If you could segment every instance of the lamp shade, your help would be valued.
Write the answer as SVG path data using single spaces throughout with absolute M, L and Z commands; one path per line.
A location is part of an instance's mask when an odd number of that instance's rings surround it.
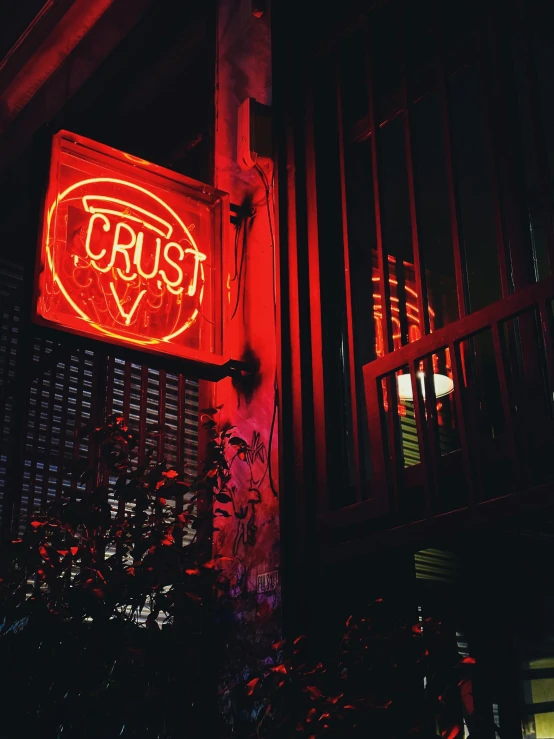
M 452 392 L 454 388 L 454 384 L 451 378 L 445 375 L 438 373 L 434 373 L 433 377 L 435 394 L 436 398 L 444 397 Z M 410 373 L 397 376 L 397 383 L 399 399 L 405 401 L 413 401 L 414 397 Z M 425 373 L 421 371 L 416 374 L 420 381 L 423 398 L 425 398 Z

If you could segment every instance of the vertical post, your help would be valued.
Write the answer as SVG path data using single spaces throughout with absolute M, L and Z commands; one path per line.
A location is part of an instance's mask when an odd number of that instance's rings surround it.
M 184 437 L 185 415 L 185 385 L 186 381 L 184 376 L 180 374 L 178 378 L 177 407 L 177 422 L 176 445 L 176 464 L 177 470 L 181 475 L 184 471 Z
M 493 96 L 491 66 L 490 62 L 491 46 L 491 39 L 487 23 L 486 28 L 482 29 L 479 39 L 479 58 L 483 91 L 485 123 L 485 137 L 491 178 L 495 233 L 502 293 L 502 297 L 508 297 L 513 287 L 510 282 L 507 266 L 508 254 L 505 243 L 500 193 L 497 155 L 495 141 L 495 117 L 493 109 Z
M 51 468 L 52 432 L 54 420 L 54 411 L 56 388 L 58 356 L 58 347 L 54 346 L 52 349 L 52 353 L 49 358 L 51 365 L 49 373 L 49 388 L 45 428 L 45 436 L 42 481 L 41 510 L 44 511 L 48 503 Z M 38 421 L 40 428 L 40 417 Z
M 309 269 L 309 291 L 311 334 L 313 398 L 315 442 L 315 465 L 318 507 L 320 512 L 327 512 L 329 505 L 327 478 L 327 460 L 325 393 L 323 361 L 323 334 L 322 329 L 319 252 L 319 240 L 316 171 L 316 158 L 314 134 L 313 90 L 311 84 L 306 94 L 305 123 L 306 189 L 307 199 L 307 241 Z
M 302 121 L 299 115 L 305 80 L 297 77 L 297 71 L 305 66 L 299 59 L 301 49 L 295 45 L 291 48 L 289 22 L 284 3 L 276 3 L 272 10 L 272 22 L 275 30 L 273 53 L 276 120 L 276 213 L 278 267 L 277 271 L 279 315 L 278 327 L 279 351 L 278 373 L 279 385 L 279 443 L 281 454 L 280 481 L 292 494 L 280 496 L 280 512 L 283 547 L 282 555 L 284 631 L 292 634 L 300 633 L 314 611 L 314 601 L 301 574 L 317 567 L 317 548 L 315 544 L 316 521 L 311 509 L 308 455 L 312 434 L 308 403 L 310 379 L 304 370 L 309 344 L 304 332 L 308 323 L 306 319 L 308 299 L 306 272 L 302 249 L 304 241 L 300 236 L 302 217 L 298 195 L 302 190 Z
M 166 396 L 167 374 L 165 370 L 159 370 L 158 375 L 158 422 L 160 429 L 158 439 L 157 462 L 159 463 L 163 458 L 165 454 L 166 434 L 165 428 L 166 420 Z
M 56 501 L 62 497 L 65 473 L 67 434 L 67 425 L 69 405 L 70 376 L 71 370 L 71 352 L 68 351 L 65 356 L 64 363 L 61 408 L 61 413 L 59 439 L 60 439 L 59 446 L 57 464 L 56 491 Z
M 425 398 L 422 390 L 419 372 L 419 361 L 411 361 L 409 367 L 413 396 L 416 425 L 420 452 L 422 469 L 424 470 L 424 481 L 425 511 L 427 518 L 432 518 L 434 507 L 433 503 L 435 495 L 434 472 L 428 441 L 428 435 L 426 431 L 426 425 L 427 409 L 430 404 L 430 399 L 427 394 L 428 389 L 427 382 L 427 376 L 425 382 Z
M 26 512 L 27 516 L 31 515 L 34 508 L 37 484 L 36 480 L 37 474 L 40 427 L 40 420 L 43 408 L 44 382 L 44 371 L 41 368 L 36 379 L 36 388 L 34 414 L 34 422 L 32 432 L 30 426 L 31 417 L 29 396 L 29 410 L 27 418 L 26 431 L 24 444 L 25 452 L 29 441 L 29 446 L 31 450 L 29 473 L 29 481 L 27 499 L 27 508 Z M 38 352 L 38 367 L 43 368 L 45 357 L 45 341 L 40 338 Z M 21 511 L 20 509 L 14 512 L 14 526 L 18 528 Z M 31 397 L 32 380 L 28 390 Z M 45 468 L 43 464 L 43 475 Z
M 454 387 L 454 397 L 457 423 L 466 478 L 468 495 L 468 506 L 473 510 L 476 504 L 476 492 L 478 473 L 474 473 L 476 454 L 474 444 L 474 440 L 470 438 L 467 427 L 466 414 L 463 400 L 464 384 L 461 360 L 461 352 L 462 350 L 460 342 L 453 342 L 449 344 L 449 350 L 451 358 Z
M 139 464 L 144 466 L 146 459 L 146 447 L 147 425 L 148 388 L 148 367 L 142 364 L 141 369 L 140 402 L 139 417 L 139 443 L 138 447 L 139 457 Z
M 77 371 L 77 391 L 75 401 L 75 423 L 72 460 L 74 469 L 80 457 L 80 438 L 79 434 L 82 420 L 82 406 L 83 396 L 84 374 L 86 356 L 83 350 L 79 349 L 76 351 Z M 74 475 L 72 475 L 71 487 L 73 496 L 77 490 L 77 482 Z
M 554 342 L 553 319 L 552 306 L 551 301 L 542 299 L 539 305 L 539 314 L 542 338 L 546 357 L 546 366 L 548 381 L 548 400 L 550 415 L 553 416 L 554 382 Z
M 381 206 L 381 185 L 379 175 L 379 149 L 378 145 L 380 129 L 376 114 L 373 80 L 373 63 L 369 27 L 366 27 L 366 38 L 367 48 L 366 55 L 368 90 L 368 102 L 371 145 L 373 196 L 373 204 L 375 215 L 377 254 L 381 300 L 383 347 L 385 353 L 393 352 L 394 348 L 390 293 L 390 278 L 388 257 L 384 246 Z M 399 502 L 399 481 L 402 464 L 402 454 L 400 444 L 401 438 L 397 411 L 398 405 L 397 385 L 394 377 L 388 376 L 385 380 L 385 385 L 388 408 L 388 417 L 387 430 L 389 443 L 390 467 L 393 479 L 389 481 L 395 507 Z
M 379 151 L 378 144 L 380 129 L 376 116 L 373 82 L 373 63 L 369 28 L 366 32 L 367 46 L 367 56 L 368 102 L 371 143 L 373 194 L 373 205 L 375 213 L 376 240 L 380 290 L 382 307 L 382 327 L 384 352 L 388 353 L 394 350 L 390 294 L 390 279 L 388 258 L 384 246 L 381 207 L 381 192 L 379 174 Z
M 503 347 L 503 343 L 500 332 L 500 326 L 498 320 L 491 323 L 491 329 L 495 359 L 497 369 L 507 437 L 508 437 L 508 452 L 510 456 L 516 490 L 521 489 L 521 476 L 520 455 L 517 443 L 513 420 L 512 405 L 510 398 L 508 383 L 505 366 L 505 353 Z
M 104 413 L 105 417 L 111 416 L 113 412 L 114 386 L 114 371 L 115 363 L 113 355 L 111 353 L 106 359 L 106 375 L 105 398 L 105 402 Z M 107 486 L 109 482 L 110 471 L 106 465 L 104 465 L 102 483 Z M 123 516 L 124 508 L 124 501 L 121 497 L 118 503 L 118 514 Z
M 337 53 L 335 60 L 335 73 L 339 162 L 340 190 L 341 196 L 342 237 L 344 268 L 345 291 L 348 344 L 348 355 L 350 398 L 350 407 L 352 430 L 352 450 L 354 462 L 354 469 L 356 493 L 356 500 L 360 501 L 362 497 L 360 462 L 360 450 L 358 408 L 358 398 L 353 311 L 348 227 L 344 139 L 344 129 L 342 103 L 342 93 L 340 75 L 340 61 Z
M 445 157 L 445 163 L 453 253 L 458 304 L 458 314 L 461 319 L 466 315 L 469 307 L 468 302 L 466 266 L 461 244 L 459 206 L 455 178 L 454 162 L 450 121 L 445 61 L 441 35 L 440 20 L 437 20 L 435 28 L 438 57 L 437 68 L 437 81 L 440 103 L 443 145 Z
M 553 207 L 551 185 L 551 176 L 547 144 L 541 118 L 541 108 L 536 66 L 533 51 L 533 44 L 529 27 L 528 16 L 524 0 L 517 0 L 517 20 L 520 31 L 523 35 L 525 74 L 533 137 L 541 191 L 541 200 L 544 211 L 544 224 L 550 267 L 550 273 L 554 275 L 554 222 L 552 208 Z
M 406 20 L 403 16 L 401 24 L 400 52 L 402 73 L 402 92 L 404 113 L 403 118 L 408 191 L 411 232 L 416 288 L 418 294 L 417 303 L 423 334 L 428 334 L 430 330 L 429 305 L 424 264 L 421 255 L 419 237 L 419 225 L 416 196 L 412 139 L 412 99 L 406 57 Z
M 92 385 L 91 392 L 91 422 L 96 427 L 102 425 L 105 419 L 106 384 L 107 361 L 106 356 L 102 350 L 96 350 L 93 355 Z M 102 469 L 101 444 L 94 442 L 89 442 L 89 463 L 95 467 L 95 474 L 91 485 L 96 486 L 102 484 L 104 470 Z

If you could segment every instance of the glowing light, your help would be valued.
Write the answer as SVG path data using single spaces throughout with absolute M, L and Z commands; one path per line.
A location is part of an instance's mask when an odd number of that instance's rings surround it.
M 409 342 L 411 343 L 421 338 L 420 318 L 418 306 L 409 300 L 400 302 L 397 294 L 398 282 L 394 273 L 396 263 L 394 258 L 389 257 L 390 269 L 389 275 L 390 293 L 390 317 L 393 330 L 392 337 L 394 349 L 400 348 L 402 337 L 402 328 L 400 319 L 401 307 L 405 314 Z M 384 349 L 382 301 L 381 294 L 373 292 L 373 308 L 375 335 L 375 346 L 377 358 L 384 355 Z M 438 372 L 438 355 L 432 355 L 433 377 L 436 398 L 444 397 L 452 392 L 454 388 L 453 380 L 448 376 Z M 397 377 L 398 397 L 400 401 L 408 401 L 413 402 L 414 398 L 410 375 L 398 373 Z M 405 283 L 403 287 L 405 293 L 417 301 L 419 296 L 414 288 Z M 421 384 L 423 398 L 425 398 L 425 374 L 420 370 L 417 374 Z M 430 329 L 433 330 L 435 313 L 429 304 Z M 372 277 L 372 283 L 380 283 L 380 277 L 375 268 Z M 447 348 L 445 353 L 447 372 L 450 367 L 450 354 Z M 405 414 L 405 409 L 400 405 L 398 410 L 401 415 Z M 388 410 L 388 403 L 385 396 L 384 401 L 386 410 Z M 413 268 L 410 264 L 404 267 Z
M 197 206 L 191 181 L 157 167 L 147 176 L 124 159 L 152 167 L 148 163 L 65 132 L 55 136 L 49 188 L 45 210 L 36 309 L 37 317 L 80 333 L 104 336 L 125 343 L 152 347 L 170 343 L 177 354 L 214 351 L 217 330 L 212 320 L 199 329 L 204 317 L 213 316 L 218 297 L 212 286 L 221 282 L 211 263 L 215 248 L 212 209 L 219 207 L 220 199 L 204 199 Z M 79 142 L 87 142 L 87 157 L 79 156 Z M 117 161 L 117 167 L 110 168 L 109 157 Z M 96 150 L 100 155 L 97 162 L 91 154 Z M 196 239 L 207 248 L 199 249 Z M 161 352 L 173 351 L 160 346 Z
M 451 378 L 441 373 L 433 373 L 433 380 L 436 398 L 444 397 L 452 392 L 454 388 L 454 384 Z M 414 396 L 410 374 L 401 374 L 397 376 L 398 396 L 400 400 L 409 401 L 414 401 Z M 423 398 L 425 398 L 425 373 L 419 370 L 417 377 L 420 383 Z
M 172 226 L 166 221 L 154 214 L 137 206 L 122 200 L 116 198 L 96 195 L 98 196 L 84 196 L 82 200 L 84 209 L 88 212 L 93 213 L 105 213 L 113 215 L 119 215 L 138 222 L 142 225 L 158 233 L 159 235 L 169 239 L 173 230 Z M 124 206 L 123 210 L 106 209 L 105 207 L 97 208 L 89 204 L 92 199 L 96 202 L 105 201 L 111 204 L 118 204 Z M 147 216 L 147 221 L 131 214 L 133 210 Z M 162 231 L 150 222 L 156 221 L 162 224 L 164 228 Z
M 122 302 L 117 294 L 114 283 L 110 281 L 110 287 L 120 313 L 125 320 L 125 324 L 128 325 L 130 324 L 133 316 L 142 298 L 146 294 L 146 290 L 142 290 L 139 294 L 134 302 L 132 307 L 130 311 L 126 312 L 124 311 L 122 306 Z

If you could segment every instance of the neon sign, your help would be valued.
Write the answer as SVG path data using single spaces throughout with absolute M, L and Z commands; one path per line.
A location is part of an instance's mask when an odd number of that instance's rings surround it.
M 405 278 L 404 287 L 405 297 L 401 302 L 398 296 L 398 281 L 396 275 L 396 259 L 389 255 L 390 316 L 392 327 L 393 350 L 399 349 L 402 345 L 401 320 L 401 309 L 405 315 L 408 344 L 417 341 L 421 338 L 421 329 L 417 293 L 413 276 L 413 265 L 403 262 L 404 271 L 413 279 Z M 374 263 L 372 271 L 373 295 L 373 309 L 376 357 L 381 357 L 385 355 L 382 316 L 382 295 L 377 291 L 380 281 L 380 274 L 378 268 Z M 436 397 L 438 398 L 449 394 L 453 388 L 450 349 L 445 347 L 445 365 L 446 375 L 440 373 L 438 354 L 432 354 L 432 363 Z M 410 376 L 399 370 L 397 374 L 399 401 L 413 401 L 413 391 Z M 430 331 L 434 331 L 435 313 L 429 304 L 429 315 Z M 385 410 L 388 410 L 386 383 L 382 382 Z M 398 415 L 406 415 L 406 409 L 403 403 L 398 403 Z M 418 374 L 422 381 L 424 376 L 424 364 L 422 360 Z M 425 398 L 425 388 L 422 382 L 422 393 Z
M 226 196 L 183 176 L 63 130 L 54 137 L 49 184 L 45 207 L 37 276 L 35 318 L 38 322 L 107 341 L 203 361 L 215 361 L 222 356 L 223 309 L 221 275 Z

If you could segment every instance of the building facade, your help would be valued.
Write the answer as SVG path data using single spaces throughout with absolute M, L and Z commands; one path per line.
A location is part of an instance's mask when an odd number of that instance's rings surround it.
M 299 623 L 327 631 L 372 596 L 393 599 L 397 608 L 450 621 L 462 649 L 477 659 L 474 702 L 491 734 L 513 736 L 526 735 L 551 737 L 550 579 L 545 570 L 550 538 L 552 411 L 552 280 L 552 138 L 549 125 L 552 9 L 548 3 L 426 3 L 376 2 L 324 10 L 274 7 L 274 78 L 280 231 L 283 491 L 284 612 Z
M 193 478 L 206 453 L 201 419 L 209 408 L 247 444 L 220 506 L 214 508 L 212 547 L 231 583 L 231 611 L 237 626 L 219 682 L 224 688 L 261 661 L 280 636 L 309 632 L 322 643 L 371 598 L 386 596 L 398 610 L 449 621 L 460 652 L 476 658 L 475 708 L 501 737 L 554 738 L 554 678 L 551 581 L 554 414 L 552 166 L 554 141 L 551 125 L 554 56 L 552 7 L 544 0 L 467 2 L 345 2 L 337 6 L 244 0 L 190 4 L 97 0 L 87 3 L 25 3 L 7 14 L 0 37 L 0 146 L 2 331 L 0 337 L 1 407 L 4 415 L 0 469 L 3 536 L 22 531 L 33 513 L 82 483 L 66 470 L 92 454 L 78 430 L 115 412 L 138 427 L 141 459 L 149 454 L 148 426 L 161 425 L 156 451 Z M 231 208 L 224 230 L 222 287 L 226 354 L 243 369 L 215 378 L 193 364 L 156 358 L 102 342 L 76 343 L 69 334 L 45 335 L 32 321 L 35 260 L 51 137 L 62 128 L 205 183 L 205 192 L 228 192 Z

